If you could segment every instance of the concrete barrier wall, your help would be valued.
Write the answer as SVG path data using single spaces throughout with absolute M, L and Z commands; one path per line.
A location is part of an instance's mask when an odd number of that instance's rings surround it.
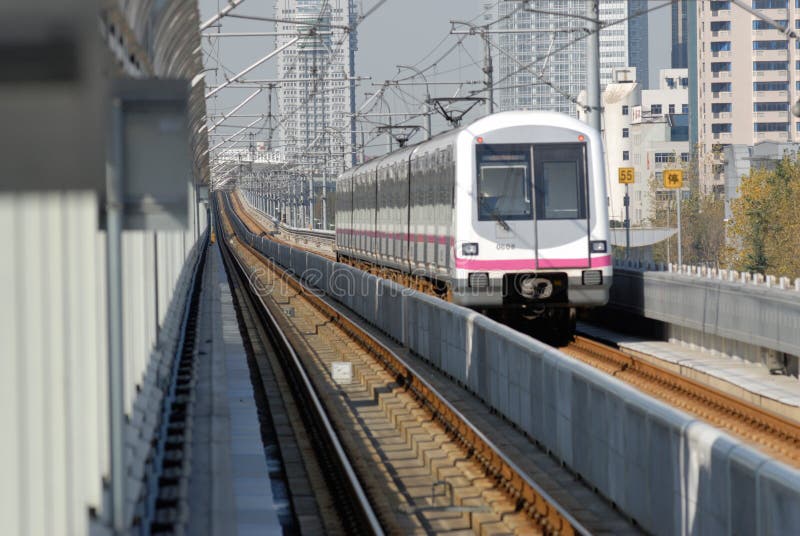
M 543 344 L 467 309 L 398 286 L 353 268 L 307 253 L 258 241 L 259 249 L 283 266 L 291 266 L 298 274 L 310 268 L 328 274 L 317 286 L 458 381 L 571 468 L 648 531 L 657 534 L 695 533 L 800 534 L 800 473 L 756 451 L 729 436 Z
M 691 274 L 680 272 L 652 271 L 615 267 L 614 282 L 611 292 L 610 305 L 641 316 L 668 323 L 668 336 L 703 347 L 754 361 L 762 361 L 762 348 L 800 357 L 800 293 L 792 286 L 776 286 L 750 278 L 745 282 L 739 277 L 720 277 L 723 273 Z

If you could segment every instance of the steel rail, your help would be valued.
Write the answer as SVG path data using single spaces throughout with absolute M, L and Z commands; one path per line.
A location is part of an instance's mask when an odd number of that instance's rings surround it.
M 269 330 L 277 340 L 276 342 L 293 365 L 293 371 L 297 376 L 304 390 L 304 394 L 311 403 L 317 420 L 322 426 L 328 441 L 347 480 L 366 526 L 374 535 L 383 535 L 384 531 L 350 461 L 344 449 L 321 401 L 296 352 L 261 295 L 253 286 L 253 281 L 247 275 L 247 271 L 241 260 L 231 251 L 226 243 L 224 250 L 229 262 L 235 262 L 237 272 L 242 280 L 243 286 L 249 290 L 250 299 L 258 302 L 257 312 L 266 323 Z M 221 232 L 225 232 L 220 218 L 216 218 Z M 361 527 L 349 527 L 354 530 Z M 217 209 L 218 215 L 221 210 Z

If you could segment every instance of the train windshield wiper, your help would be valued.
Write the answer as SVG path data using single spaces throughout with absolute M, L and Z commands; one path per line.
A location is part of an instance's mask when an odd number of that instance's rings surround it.
M 502 226 L 505 231 L 510 231 L 510 227 L 506 221 L 493 209 L 489 208 L 488 211 L 491 216 Z M 484 205 L 487 209 L 485 201 L 489 198 L 485 196 L 479 198 Z

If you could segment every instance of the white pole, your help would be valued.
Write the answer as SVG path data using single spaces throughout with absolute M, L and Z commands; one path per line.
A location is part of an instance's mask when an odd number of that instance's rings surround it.
M 589 125 L 599 131 L 602 129 L 601 116 L 600 72 L 599 39 L 599 24 L 596 22 L 599 18 L 599 13 L 598 0 L 591 0 L 586 3 L 587 9 L 586 15 L 589 20 L 588 28 L 591 33 L 587 39 L 587 100 L 586 104 L 589 108 Z

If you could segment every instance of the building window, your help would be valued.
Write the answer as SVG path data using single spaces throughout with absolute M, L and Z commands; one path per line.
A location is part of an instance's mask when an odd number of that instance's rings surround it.
M 710 25 L 711 32 L 725 31 L 729 31 L 731 28 L 731 21 L 712 21 Z
M 754 125 L 754 132 L 786 132 L 789 128 L 789 124 L 785 122 L 765 123 L 756 122 Z
M 629 161 L 630 158 L 629 151 L 628 152 L 627 150 L 622 152 L 622 160 L 625 161 Z
M 629 129 L 627 128 L 623 128 L 622 131 L 622 138 L 628 138 L 629 136 Z
M 711 72 L 731 71 L 731 62 L 711 62 Z
M 682 152 L 680 155 L 681 162 L 686 163 L 688 163 L 690 159 L 690 156 L 688 152 Z
M 677 160 L 674 153 L 662 153 L 658 152 L 654 154 L 654 163 L 673 163 Z
M 776 29 L 772 25 L 762 20 L 754 20 L 752 24 L 752 30 L 769 30 Z M 784 27 L 788 27 L 788 20 L 778 20 L 777 23 Z
M 725 10 L 730 10 L 730 0 L 712 0 L 710 3 L 710 7 L 712 11 Z
M 757 92 L 762 91 L 788 91 L 789 86 L 788 82 L 781 82 L 774 81 L 770 82 L 753 82 L 753 90 Z
M 627 105 L 623 105 L 622 108 L 622 114 L 623 116 L 627 116 L 629 113 L 629 108 Z
M 684 104 L 686 103 L 682 104 L 681 113 L 684 114 L 688 114 L 689 112 L 688 104 Z
M 652 104 L 650 108 L 650 111 L 651 115 L 661 115 L 662 113 L 662 105 L 660 104 Z
M 753 61 L 753 71 L 767 71 L 784 70 L 788 70 L 789 61 Z
M 788 102 L 757 102 L 753 104 L 753 112 L 760 112 L 779 111 L 783 112 L 788 111 L 789 107 Z
M 669 104 L 668 107 L 668 113 L 672 115 L 673 114 L 675 114 L 675 105 L 673 104 Z
M 721 41 L 719 42 L 711 42 L 710 48 L 712 52 L 731 51 L 731 45 L 730 41 Z M 755 48 L 755 43 L 754 46 Z
M 788 40 L 756 40 L 752 42 L 753 50 L 779 50 L 788 48 Z
M 788 5 L 788 0 L 752 0 L 752 7 L 755 9 L 786 9 Z
M 728 133 L 732 132 L 732 125 L 729 123 L 717 123 L 712 125 L 712 133 Z
M 712 103 L 712 113 L 722 113 L 726 112 L 730 113 L 732 110 L 732 103 Z
M 711 83 L 711 89 L 712 93 L 727 92 L 731 92 L 732 84 L 729 82 L 720 82 L 716 83 Z

